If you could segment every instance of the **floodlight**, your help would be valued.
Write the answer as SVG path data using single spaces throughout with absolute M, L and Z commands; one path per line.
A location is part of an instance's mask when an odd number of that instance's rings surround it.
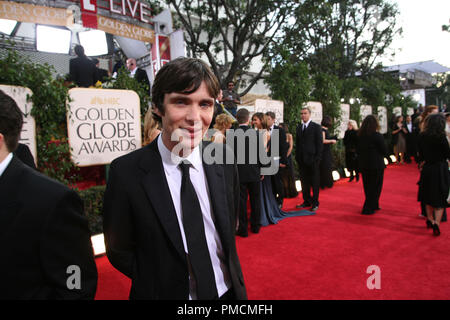
M 4 19 L 0 19 L 0 32 L 10 35 L 13 31 L 17 24 L 17 21 L 13 20 Z
M 78 32 L 80 43 L 83 47 L 86 55 L 89 56 L 96 56 L 108 54 L 108 45 L 106 35 L 104 31 L 98 30 L 92 30 L 88 31 Z
M 40 25 L 37 25 L 36 30 L 36 42 L 37 50 L 45 52 L 56 53 L 69 54 L 71 43 L 71 31 L 67 29 L 62 28 L 58 28 Z

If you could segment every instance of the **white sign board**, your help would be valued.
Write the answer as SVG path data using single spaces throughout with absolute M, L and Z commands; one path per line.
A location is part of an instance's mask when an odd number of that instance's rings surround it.
M 140 103 L 138 95 L 133 91 L 125 90 L 91 89 L 83 88 L 75 88 L 68 91 L 73 101 L 70 104 L 70 111 L 68 115 L 68 135 L 72 159 L 79 167 L 108 164 L 116 158 L 141 147 L 141 136 Z
M 406 114 L 410 116 L 412 116 L 414 113 L 414 108 L 408 107 L 407 109 L 407 113 Z
M 274 112 L 276 117 L 275 122 L 277 124 L 283 122 L 284 111 L 284 104 L 282 101 L 274 100 L 256 99 L 255 101 L 254 112 L 260 112 L 265 113 L 269 111 L 270 111 Z
M 400 107 L 394 107 L 393 110 L 393 115 L 394 113 L 397 117 L 398 116 L 402 115 L 402 108 Z
M 388 125 L 387 112 L 387 108 L 383 106 L 379 106 L 377 109 L 378 119 L 380 127 L 380 133 L 382 134 L 386 134 L 388 131 Z
M 22 87 L 16 86 L 0 85 L 0 90 L 1 90 L 15 100 L 23 115 L 23 125 L 20 137 L 19 143 L 27 145 L 30 150 L 37 165 L 37 158 L 36 135 L 36 127 L 34 118 L 31 115 L 32 104 L 31 101 L 27 101 L 27 96 L 31 97 L 33 93 L 29 88 Z
M 372 106 L 368 105 L 361 105 L 360 110 L 361 122 L 361 124 L 367 115 L 371 115 L 372 113 Z
M 318 102 L 311 101 L 306 103 L 306 106 L 311 109 L 311 120 L 316 123 L 319 124 L 321 124 L 323 116 L 323 108 L 321 103 L 319 102 Z
M 341 114 L 339 127 L 337 128 L 338 134 L 338 139 L 343 139 L 345 135 L 345 131 L 346 131 L 348 127 L 348 123 L 350 119 L 350 105 L 348 104 L 342 104 L 340 105 L 341 109 Z

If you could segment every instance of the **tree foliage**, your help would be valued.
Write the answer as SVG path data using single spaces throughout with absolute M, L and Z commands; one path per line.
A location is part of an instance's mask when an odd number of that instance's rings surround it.
M 240 95 L 245 95 L 263 76 L 268 67 L 268 63 L 263 63 L 258 71 L 250 70 L 251 65 L 257 64 L 267 50 L 269 45 L 285 21 L 292 6 L 293 2 L 289 1 L 265 0 L 219 0 L 215 1 L 209 0 L 204 1 L 172 0 L 166 1 L 177 14 L 177 20 L 185 32 L 185 39 L 191 56 L 201 58 L 206 57 L 213 71 L 223 85 L 230 81 L 237 81 L 237 88 L 241 88 Z

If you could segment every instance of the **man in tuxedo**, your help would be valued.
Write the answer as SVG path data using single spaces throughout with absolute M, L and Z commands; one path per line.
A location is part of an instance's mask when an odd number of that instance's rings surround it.
M 130 76 L 136 79 L 136 80 L 142 84 L 145 84 L 150 89 L 150 85 L 147 73 L 146 71 L 137 67 L 136 59 L 132 58 L 128 58 L 126 62 L 126 66 L 127 68 L 130 72 Z
M 250 198 L 251 215 L 250 216 L 251 231 L 258 234 L 260 229 L 261 207 L 260 191 L 261 171 L 258 148 L 259 142 L 257 131 L 249 126 L 250 117 L 249 110 L 242 108 L 237 111 L 236 117 L 240 127 L 235 131 L 234 152 L 238 160 L 237 164 L 240 184 L 240 202 L 239 225 L 237 235 L 243 237 L 248 237 L 247 199 Z
M 23 122 L 22 113 L 12 98 L 0 91 L 0 249 L 1 255 L 0 266 L 1 282 L 0 299 L 94 299 L 97 282 L 97 274 L 87 221 L 83 214 L 83 204 L 77 193 L 63 185 L 41 174 L 23 163 L 12 152 L 17 146 Z
M 266 112 L 267 122 L 271 136 L 268 147 L 269 147 L 269 156 L 278 158 L 279 167 L 285 168 L 287 164 L 287 155 L 288 147 L 285 130 L 275 124 L 276 117 L 274 112 L 270 111 Z M 281 208 L 283 204 L 284 196 L 284 190 L 282 182 L 281 172 L 279 169 L 276 174 L 265 178 L 271 178 L 273 188 L 273 192 L 279 207 Z M 278 154 L 272 153 L 274 143 L 277 143 L 278 147 Z M 277 129 L 278 133 L 278 139 L 274 142 L 273 134 Z
M 235 243 L 235 232 L 239 201 L 239 182 L 236 164 L 222 164 L 205 161 L 206 146 L 200 143 L 210 124 L 214 110 L 214 101 L 219 93 L 219 83 L 209 67 L 202 60 L 190 58 L 177 58 L 164 65 L 157 74 L 152 90 L 154 108 L 162 123 L 162 134 L 149 145 L 112 161 L 104 202 L 104 229 L 106 252 L 111 264 L 132 280 L 130 299 L 197 299 L 201 300 L 222 299 L 246 299 L 246 291 Z
M 214 128 L 215 120 L 217 116 L 224 113 L 224 107 L 222 103 L 220 102 L 222 98 L 223 94 L 223 91 L 221 90 L 220 89 L 218 97 L 215 100 L 213 117 L 210 125 L 209 129 L 213 129 Z
M 69 68 L 70 80 L 74 82 L 77 86 L 82 87 L 89 87 L 95 85 L 95 84 L 99 78 L 98 74 L 97 69 L 93 61 L 88 58 L 85 54 L 84 49 L 81 45 L 76 45 L 74 49 L 77 58 L 71 59 L 69 62 Z
M 405 161 L 407 163 L 411 163 L 411 157 L 413 157 L 416 162 L 417 163 L 418 163 L 417 154 L 417 134 L 418 130 L 414 124 L 410 115 L 406 115 L 405 126 L 405 130 L 406 128 L 407 132 L 405 135 L 406 144 Z
M 302 123 L 297 127 L 296 136 L 296 160 L 298 164 L 301 183 L 302 187 L 303 201 L 304 201 L 301 205 L 297 205 L 298 208 L 312 207 L 310 211 L 317 211 L 319 204 L 319 195 L 320 173 L 319 168 L 323 146 L 323 138 L 321 126 L 311 121 L 311 110 L 306 107 L 301 109 L 301 115 Z

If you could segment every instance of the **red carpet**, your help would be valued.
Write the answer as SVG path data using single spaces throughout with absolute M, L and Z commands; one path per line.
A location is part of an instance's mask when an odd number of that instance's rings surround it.
M 426 229 L 424 218 L 419 217 L 420 207 L 416 200 L 418 173 L 415 165 L 391 165 L 385 172 L 385 180 L 380 202 L 381 211 L 372 216 L 364 216 L 360 214 L 364 199 L 361 181 L 349 183 L 344 179 L 336 183 L 332 189 L 320 190 L 320 208 L 315 216 L 287 218 L 277 224 L 262 228 L 259 234 L 252 234 L 247 238 L 237 238 L 238 251 L 246 283 L 249 299 L 306 299 L 310 300 L 323 299 L 450 299 L 450 228 L 447 221 L 441 224 L 441 236 L 433 237 L 431 229 Z M 97 299 L 127 299 L 131 282 L 111 266 L 105 256 L 97 259 L 99 277 Z M 369 265 L 378 265 L 381 271 L 381 289 L 368 290 L 366 283 L 369 276 L 366 271 Z M 296 204 L 301 203 L 301 198 L 286 200 L 284 210 L 293 210 Z

